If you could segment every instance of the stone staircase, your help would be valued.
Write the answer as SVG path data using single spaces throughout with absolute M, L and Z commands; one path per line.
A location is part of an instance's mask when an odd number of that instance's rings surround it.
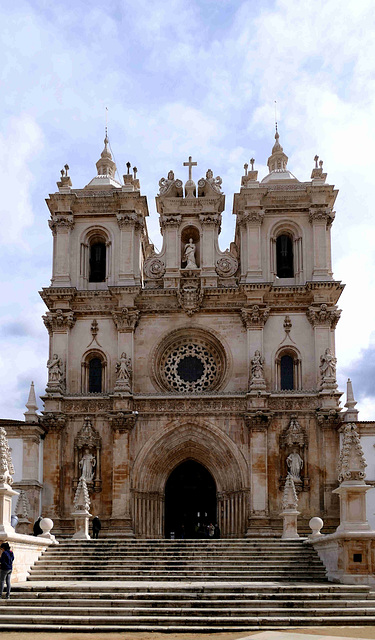
M 86 541 L 67 541 L 48 549 L 30 571 L 29 583 L 13 587 L 11 601 L 2 600 L 0 610 L 0 630 L 130 631 L 193 632 L 245 631 L 257 629 L 280 629 L 295 626 L 328 625 L 375 625 L 375 596 L 367 586 L 334 585 L 327 582 L 323 566 L 313 548 L 300 541 L 282 541 L 278 539 L 204 540 L 137 540 L 121 541 L 102 539 Z

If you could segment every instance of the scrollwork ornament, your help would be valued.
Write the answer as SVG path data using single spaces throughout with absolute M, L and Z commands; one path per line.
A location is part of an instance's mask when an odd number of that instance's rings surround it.
M 238 260 L 234 257 L 229 254 L 222 257 L 217 260 L 215 269 L 218 275 L 222 278 L 228 278 L 233 276 L 237 272 L 238 268 Z
M 156 279 L 162 278 L 164 276 L 166 268 L 164 262 L 160 258 L 154 257 L 149 257 L 144 263 L 143 269 L 145 278 Z

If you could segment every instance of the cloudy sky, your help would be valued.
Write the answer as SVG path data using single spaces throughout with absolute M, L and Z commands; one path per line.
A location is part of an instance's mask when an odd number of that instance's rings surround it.
M 339 306 L 344 310 L 336 332 L 340 390 L 344 390 L 346 378 L 351 375 L 362 420 L 375 418 L 375 220 L 373 209 L 375 141 L 375 14 L 371 0 L 344 3 L 340 0 L 253 1 L 213 0 L 116 0 L 54 3 L 44 0 L 18 3 L 2 3 L 0 10 L 1 58 L 0 202 L 2 291 L 0 313 L 0 418 L 22 418 L 30 381 L 35 380 L 37 394 L 42 395 L 46 383 L 47 333 L 40 318 L 45 309 L 37 293 L 50 279 L 52 242 L 44 198 L 55 189 L 61 167 L 68 162 L 74 187 L 81 188 L 95 175 L 95 165 L 103 146 L 106 105 L 111 146 L 121 176 L 128 160 L 138 167 L 142 192 L 148 196 L 150 209 L 149 232 L 157 247 L 161 247 L 154 201 L 160 178 L 173 168 L 177 177 L 185 178 L 182 162 L 190 155 L 198 162 L 197 179 L 209 168 L 222 177 L 227 200 L 220 248 L 226 248 L 232 238 L 234 222 L 231 212 L 234 191 L 238 191 L 244 163 L 253 155 L 261 178 L 267 173 L 266 164 L 274 139 L 274 103 L 277 99 L 280 140 L 289 158 L 288 168 L 301 180 L 309 180 L 315 154 L 323 158 L 329 181 L 340 189 L 333 228 L 334 277 L 347 285 Z

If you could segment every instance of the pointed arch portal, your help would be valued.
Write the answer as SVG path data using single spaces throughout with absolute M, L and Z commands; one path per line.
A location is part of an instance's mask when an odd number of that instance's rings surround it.
M 190 530 L 196 524 L 194 513 L 208 513 L 205 517 L 215 519 L 221 531 L 222 537 L 241 537 L 245 534 L 248 511 L 249 495 L 249 483 L 246 462 L 241 452 L 227 434 L 213 424 L 199 418 L 192 417 L 188 422 L 173 421 L 165 430 L 163 434 L 157 433 L 149 438 L 135 460 L 132 476 L 132 490 L 133 498 L 132 509 L 134 530 L 137 537 L 148 538 L 161 538 L 169 535 L 174 529 L 176 536 L 184 518 Z M 172 510 L 177 510 L 175 516 Z
M 165 490 L 165 537 L 170 538 L 172 531 L 176 537 L 193 538 L 203 536 L 203 526 L 211 523 L 215 525 L 217 520 L 216 484 L 210 472 L 201 464 L 193 460 L 186 460 L 174 469 L 167 480 Z

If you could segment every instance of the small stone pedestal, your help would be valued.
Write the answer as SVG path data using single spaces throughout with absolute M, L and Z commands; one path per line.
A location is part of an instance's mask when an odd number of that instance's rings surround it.
M 339 495 L 340 501 L 340 524 L 337 529 L 337 533 L 346 532 L 370 531 L 371 529 L 366 516 L 366 492 L 373 488 L 369 485 L 366 485 L 364 481 L 348 480 L 341 483 L 339 487 L 331 492 Z
M 86 540 L 90 539 L 89 530 L 89 521 L 90 517 L 92 517 L 90 513 L 86 510 L 78 510 L 72 513 L 72 515 L 74 517 L 75 527 L 75 532 L 72 539 L 86 539 Z
M 0 534 L 6 534 L 13 535 L 15 531 L 11 524 L 12 498 L 19 495 L 19 493 L 11 488 L 7 483 L 0 483 Z
M 296 510 L 285 510 L 279 514 L 283 519 L 283 533 L 280 539 L 295 539 L 300 537 L 297 531 L 297 518 L 300 513 Z

